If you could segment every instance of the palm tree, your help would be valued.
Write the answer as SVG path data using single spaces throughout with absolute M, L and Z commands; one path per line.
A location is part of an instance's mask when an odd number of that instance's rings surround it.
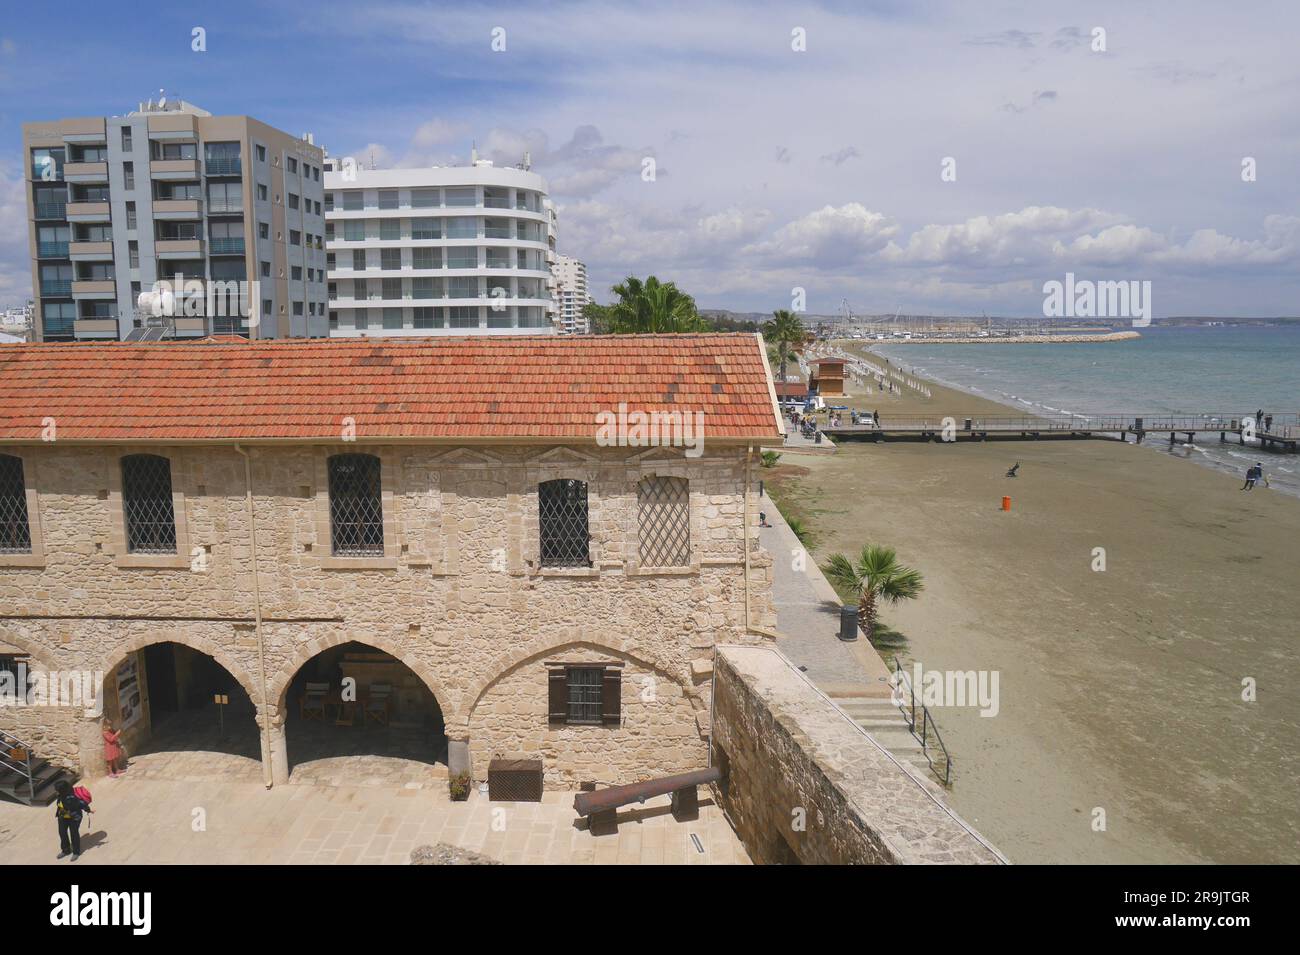
M 637 334 L 698 332 L 706 329 L 706 322 L 699 316 L 694 298 L 678 289 L 673 282 L 661 282 L 654 276 L 649 276 L 644 282 L 636 277 L 629 277 L 611 289 L 619 300 L 611 308 L 611 331 Z
M 906 599 L 915 599 L 924 588 L 922 575 L 917 571 L 899 564 L 895 549 L 869 544 L 864 546 L 856 563 L 842 554 L 832 555 L 823 568 L 829 580 L 843 590 L 850 591 L 858 596 L 858 621 L 869 640 L 873 640 L 880 603 L 895 604 Z
M 785 381 L 788 361 L 794 358 L 794 347 L 804 343 L 806 332 L 802 323 L 790 310 L 777 310 L 773 312 L 773 318 L 763 325 L 762 329 L 765 339 L 774 350 L 779 367 L 779 374 L 781 381 Z

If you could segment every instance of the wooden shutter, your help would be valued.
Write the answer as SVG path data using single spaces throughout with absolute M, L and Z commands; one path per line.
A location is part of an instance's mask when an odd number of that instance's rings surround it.
M 607 725 L 619 726 L 621 721 L 621 671 L 617 668 L 605 668 L 603 675 L 602 698 L 602 724 Z
M 567 670 L 562 667 L 548 669 L 548 713 L 550 725 L 562 725 L 567 723 L 568 711 L 568 689 Z

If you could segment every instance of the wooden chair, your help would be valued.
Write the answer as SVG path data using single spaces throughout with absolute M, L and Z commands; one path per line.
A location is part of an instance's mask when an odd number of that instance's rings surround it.
M 388 726 L 391 706 L 392 686 L 388 684 L 372 684 L 369 688 L 365 710 L 365 717 L 387 727 Z
M 308 682 L 300 699 L 300 719 L 317 719 L 324 721 L 326 714 L 326 704 L 330 687 L 329 683 Z

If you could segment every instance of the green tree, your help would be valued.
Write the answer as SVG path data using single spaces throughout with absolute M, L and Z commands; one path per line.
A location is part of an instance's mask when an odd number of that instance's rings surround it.
M 598 304 L 593 301 L 583 306 L 582 314 L 586 320 L 589 331 L 593 334 L 607 334 L 611 332 L 613 324 L 612 306 Z
M 706 331 L 708 326 L 700 316 L 693 298 L 680 290 L 671 282 L 661 282 L 653 275 L 643 281 L 635 277 L 629 277 L 611 289 L 618 299 L 611 308 L 610 332 L 640 334 L 648 333 L 680 333 Z
M 795 356 L 795 348 L 805 341 L 806 331 L 798 317 L 788 310 L 775 310 L 772 318 L 761 327 L 766 340 L 779 366 L 779 375 L 781 382 L 786 380 L 787 365 Z
M 896 604 L 902 600 L 915 599 L 924 588 L 923 577 L 918 571 L 899 564 L 895 549 L 869 544 L 864 546 L 856 562 L 841 554 L 832 555 L 822 569 L 833 584 L 858 596 L 858 622 L 869 640 L 874 638 L 880 603 Z

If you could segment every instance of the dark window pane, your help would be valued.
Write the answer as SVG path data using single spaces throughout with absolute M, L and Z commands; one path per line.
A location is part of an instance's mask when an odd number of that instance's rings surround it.
M 362 454 L 342 454 L 329 458 L 329 491 L 333 554 L 341 556 L 383 556 L 384 549 L 380 461 L 376 456 Z
M 176 533 L 169 459 L 152 455 L 133 455 L 122 458 L 122 497 L 128 549 L 128 553 L 155 554 L 176 554 Z
M 539 491 L 540 556 L 542 566 L 561 567 L 590 566 L 588 520 L 588 490 L 586 482 L 573 479 L 562 479 L 540 483 Z
M 23 466 L 22 460 L 16 456 L 0 455 L 0 554 L 25 554 L 31 552 L 31 544 Z

